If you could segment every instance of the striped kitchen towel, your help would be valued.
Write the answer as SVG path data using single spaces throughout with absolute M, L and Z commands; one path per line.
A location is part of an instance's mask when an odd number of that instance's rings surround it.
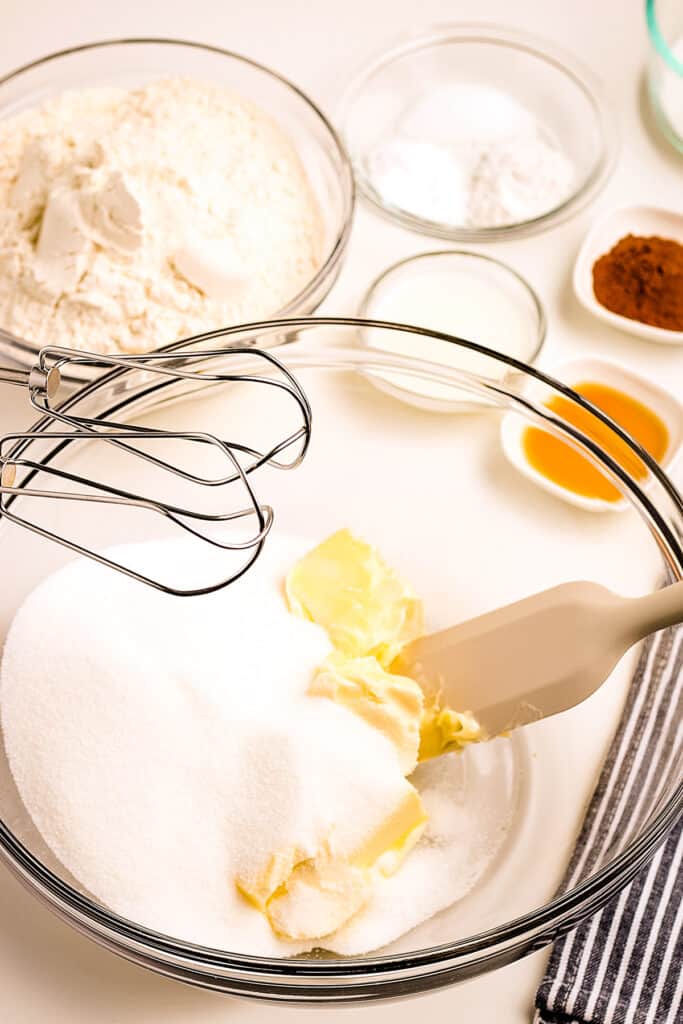
M 536 999 L 535 1024 L 683 1024 L 683 822 L 679 822 L 657 854 L 628 887 L 592 918 L 556 943 Z M 648 813 L 681 774 L 683 719 L 683 627 L 659 632 L 646 643 L 628 694 L 626 705 L 592 799 L 562 889 L 569 889 L 611 860 L 637 833 Z

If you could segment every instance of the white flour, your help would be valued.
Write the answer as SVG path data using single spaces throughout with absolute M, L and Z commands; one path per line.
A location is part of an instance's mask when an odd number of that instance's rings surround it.
M 567 156 L 552 139 L 548 138 L 533 114 L 504 92 L 492 87 L 473 83 L 459 83 L 434 90 L 406 111 L 388 136 L 369 151 L 366 174 L 383 201 L 418 216 L 443 224 L 475 228 L 494 227 L 527 221 L 550 211 L 568 197 L 576 173 Z
M 314 668 L 331 649 L 322 629 L 286 612 L 280 586 L 285 572 L 311 545 L 272 536 L 254 570 L 237 585 L 207 597 L 180 601 L 150 590 L 89 561 L 74 562 L 36 589 L 16 616 L 6 644 L 0 686 L 2 725 L 10 766 L 26 808 L 52 851 L 92 895 L 117 913 L 172 936 L 243 953 L 288 956 L 311 946 L 277 939 L 264 916 L 239 895 L 232 880 L 241 861 L 282 837 L 311 841 L 324 818 L 340 814 L 339 829 L 356 829 L 390 797 L 401 774 L 392 744 L 351 712 L 324 698 L 304 696 Z M 343 954 L 361 954 L 386 944 L 462 896 L 489 865 L 506 833 L 499 814 L 462 790 L 463 757 L 447 756 L 419 767 L 413 777 L 431 816 L 427 831 L 396 874 L 379 882 L 371 903 L 324 944 Z M 191 544 L 160 542 L 146 553 L 191 575 Z
M 321 228 L 319 210 L 293 146 L 275 123 L 239 96 L 216 85 L 185 79 L 168 79 L 131 91 L 104 89 L 67 92 L 43 105 L 0 123 L 0 325 L 40 345 L 53 344 L 104 352 L 140 352 L 205 330 L 267 317 L 280 309 L 306 285 L 321 264 Z

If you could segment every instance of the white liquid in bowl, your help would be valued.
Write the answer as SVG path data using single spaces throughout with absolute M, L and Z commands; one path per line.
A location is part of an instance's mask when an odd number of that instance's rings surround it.
M 420 256 L 391 268 L 377 283 L 368 296 L 363 313 L 371 318 L 422 327 L 474 342 L 522 361 L 528 361 L 534 357 L 542 340 L 543 315 L 535 296 L 515 273 L 496 261 L 475 254 L 442 252 Z M 388 352 L 436 363 L 494 380 L 502 380 L 507 371 L 505 365 L 485 355 L 456 344 L 405 332 L 367 329 L 362 340 L 366 345 Z M 372 380 L 380 386 L 415 404 L 451 409 L 463 403 L 480 404 L 481 400 L 456 387 L 391 373 L 372 372 Z

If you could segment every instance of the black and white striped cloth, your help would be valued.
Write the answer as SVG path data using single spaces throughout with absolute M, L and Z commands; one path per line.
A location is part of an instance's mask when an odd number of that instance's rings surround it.
M 683 1024 L 683 821 L 679 823 L 651 862 L 622 893 L 592 918 L 555 944 L 536 1001 L 535 1024 Z M 634 837 L 649 812 L 680 774 L 683 725 L 683 627 L 656 633 L 645 646 L 618 726 L 562 887 L 568 890 L 606 863 Z

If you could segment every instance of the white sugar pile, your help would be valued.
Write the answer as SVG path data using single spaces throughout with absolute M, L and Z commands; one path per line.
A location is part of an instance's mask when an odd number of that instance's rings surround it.
M 177 938 L 247 954 L 288 956 L 311 947 L 277 939 L 264 916 L 237 893 L 234 871 L 256 849 L 275 840 L 313 841 L 323 819 L 340 813 L 339 828 L 356 828 L 392 799 L 396 756 L 388 742 L 351 712 L 325 699 L 304 696 L 312 673 L 331 648 L 322 629 L 288 614 L 280 587 L 286 571 L 311 545 L 272 536 L 260 561 L 241 583 L 209 597 L 179 600 L 160 594 L 88 561 L 76 561 L 42 583 L 19 610 L 6 643 L 0 687 L 2 723 L 10 767 L 28 812 L 52 851 L 93 896 L 117 913 Z M 460 759 L 450 756 L 420 768 L 414 778 L 430 813 L 429 829 L 396 875 L 380 882 L 371 904 L 324 944 L 342 954 L 363 954 L 391 941 L 463 895 L 491 861 L 503 833 L 484 850 L 468 842 L 482 809 L 468 807 L 458 796 Z M 190 544 L 159 542 L 144 553 L 160 563 L 172 559 L 181 572 L 192 573 Z

